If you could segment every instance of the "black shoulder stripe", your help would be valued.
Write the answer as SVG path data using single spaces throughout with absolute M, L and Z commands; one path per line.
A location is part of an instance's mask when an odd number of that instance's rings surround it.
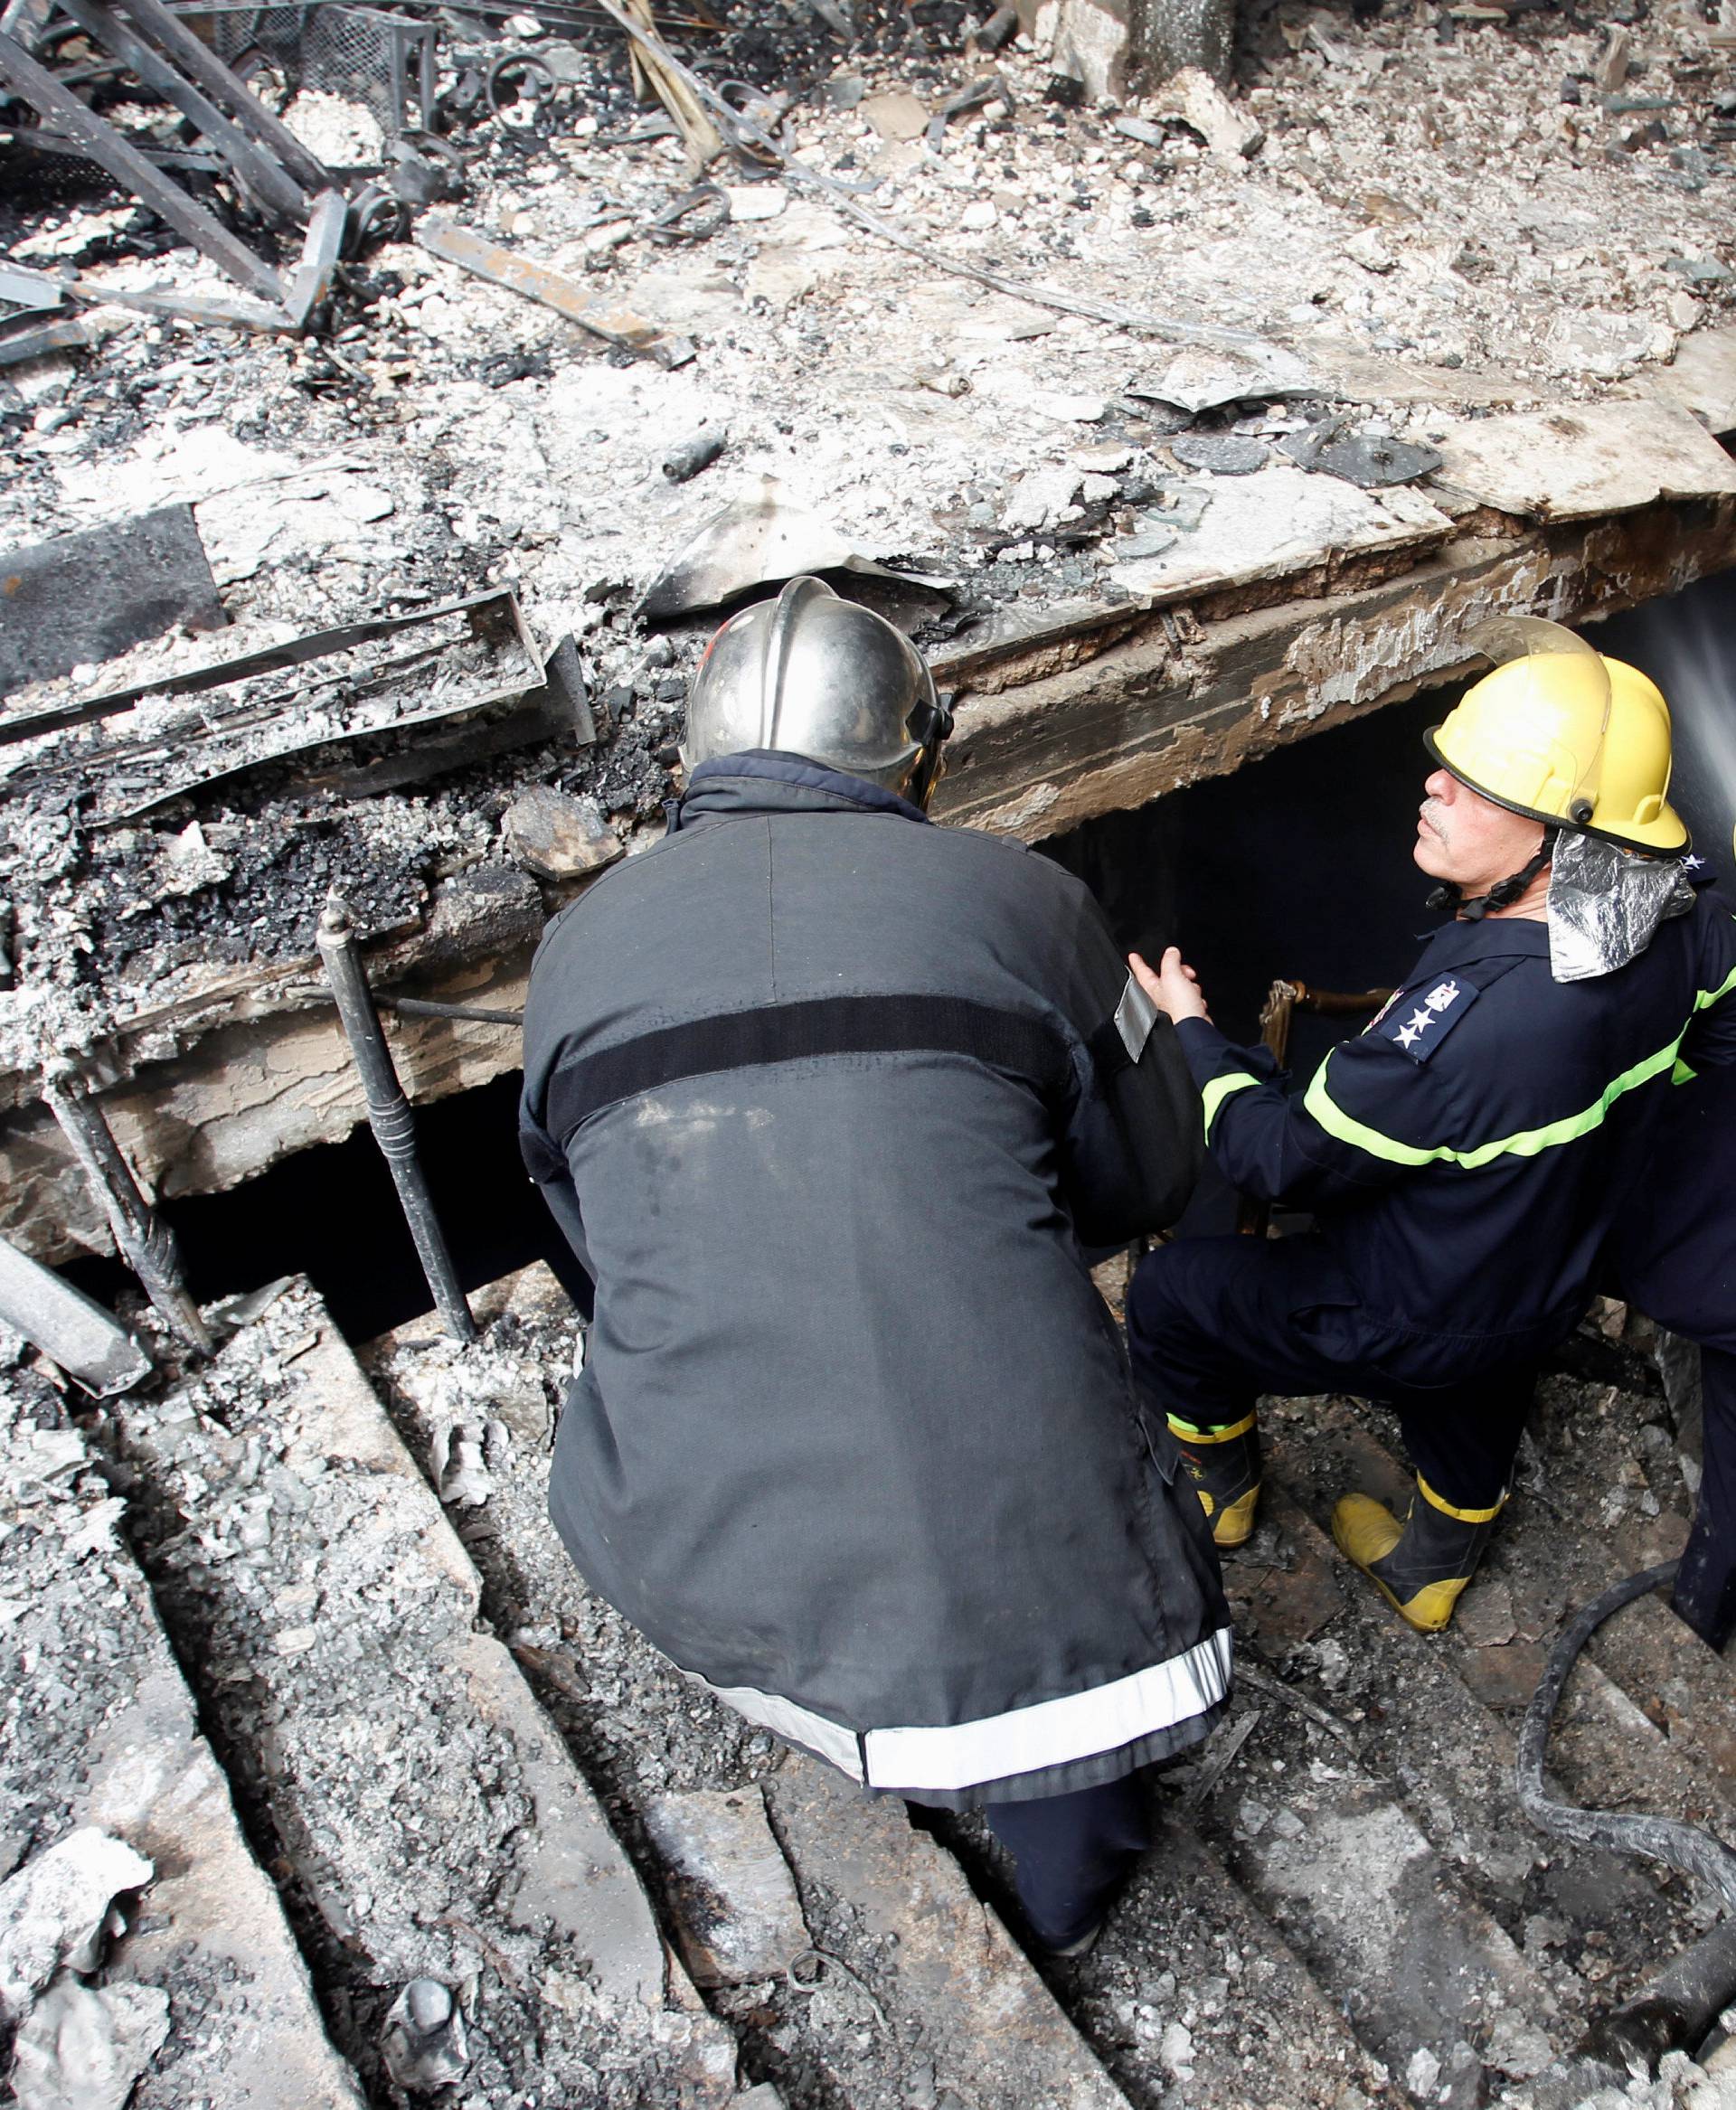
M 570 1060 L 552 1072 L 546 1095 L 546 1128 L 563 1144 L 584 1120 L 624 1099 L 701 1075 L 801 1060 L 867 1053 L 937 1052 L 958 1054 L 1014 1075 L 1045 1098 L 1063 1092 L 1072 1073 L 1070 1053 L 1059 1029 L 1036 1018 L 949 996 L 910 994 L 824 998 L 722 1014 L 644 1033 L 594 1054 Z

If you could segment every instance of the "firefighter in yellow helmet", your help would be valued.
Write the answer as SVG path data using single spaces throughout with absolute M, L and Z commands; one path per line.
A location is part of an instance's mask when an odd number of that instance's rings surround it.
M 1378 1018 L 1331 1051 L 1297 1097 L 1265 1050 L 1233 1046 L 1212 1026 L 1200 982 L 1174 949 L 1135 975 L 1173 1021 L 1203 1096 L 1208 1144 L 1230 1181 L 1245 1193 L 1312 1212 L 1309 1232 L 1274 1241 L 1230 1238 L 1178 1241 L 1146 1257 L 1129 1288 L 1128 1332 L 1137 1370 L 1159 1398 L 1222 1549 L 1251 1532 L 1262 1473 L 1256 1397 L 1344 1392 L 1386 1399 L 1397 1409 L 1418 1481 L 1402 1519 L 1363 1493 L 1346 1494 L 1334 1515 L 1335 1537 L 1409 1622 L 1427 1631 L 1446 1625 L 1501 1510 L 1537 1362 L 1582 1315 L 1609 1233 L 1644 1166 L 1683 1067 L 1736 1063 L 1736 922 L 1697 899 L 1684 865 L 1688 833 L 1669 804 L 1669 712 L 1653 683 L 1554 625 L 1519 618 L 1477 635 L 1476 648 L 1497 662 L 1434 730 L 1413 858 L 1438 884 L 1430 904 L 1451 913 Z

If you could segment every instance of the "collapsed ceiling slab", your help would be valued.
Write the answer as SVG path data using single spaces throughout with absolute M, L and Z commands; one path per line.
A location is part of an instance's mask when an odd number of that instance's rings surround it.
M 1469 661 L 1458 641 L 1474 624 L 1503 611 L 1581 624 L 1669 593 L 1736 562 L 1736 471 L 1722 448 L 1682 410 L 1640 401 L 1572 412 L 1572 433 L 1524 416 L 1476 421 L 1483 462 L 1505 466 L 1509 512 L 1467 488 L 1450 501 L 1459 512 L 1342 542 L 1288 540 L 1283 563 L 1258 551 L 1132 599 L 1076 602 L 990 625 L 937 655 L 937 674 L 958 695 L 958 729 L 935 808 L 940 819 L 1036 842 L 1110 811 L 1133 807 L 1454 677 Z M 343 1139 L 363 1116 L 363 1103 L 314 960 L 311 928 L 304 962 L 226 965 L 166 999 L 147 992 L 116 1023 L 93 1073 L 118 1137 L 143 1175 L 168 1197 L 222 1190 L 314 1144 Z M 537 886 L 521 871 L 485 866 L 449 881 L 420 927 L 373 950 L 370 970 L 376 988 L 511 1010 L 519 1006 L 542 917 L 588 881 Z M 26 1073 L 0 1075 L 0 1232 L 42 1259 L 106 1248 L 106 1233 Z M 517 1035 L 511 1028 L 401 1017 L 390 1028 L 406 1092 L 423 1102 L 481 1084 L 517 1066 Z M 1464 449 L 1460 485 L 1481 482 Z

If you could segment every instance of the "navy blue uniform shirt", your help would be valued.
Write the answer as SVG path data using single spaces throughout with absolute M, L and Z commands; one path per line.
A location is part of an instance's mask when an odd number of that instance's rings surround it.
M 1360 1035 L 1335 1046 L 1297 1099 L 1266 1050 L 1234 1047 L 1205 1020 L 1181 1022 L 1180 1040 L 1203 1097 L 1208 1144 L 1231 1182 L 1247 1193 L 1307 1209 L 1372 1315 L 1396 1318 L 1420 1330 L 1476 1339 L 1575 1323 L 1595 1283 L 1599 1255 L 1623 1201 L 1637 1185 L 1678 1088 L 1695 1071 L 1736 1064 L 1736 918 L 1704 894 L 1691 912 L 1664 922 L 1646 952 L 1611 975 L 1562 984 L 1551 978 L 1547 925 L 1514 918 L 1451 923 L 1435 934 L 1393 999 Z

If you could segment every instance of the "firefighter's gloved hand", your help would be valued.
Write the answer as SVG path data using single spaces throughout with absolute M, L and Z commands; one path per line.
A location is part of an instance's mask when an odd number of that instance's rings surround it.
M 1164 951 L 1158 969 L 1155 972 L 1138 953 L 1129 955 L 1129 966 L 1136 980 L 1146 994 L 1175 1023 L 1185 1018 L 1210 1018 L 1209 1007 L 1194 970 L 1183 961 L 1178 947 L 1169 947 Z

